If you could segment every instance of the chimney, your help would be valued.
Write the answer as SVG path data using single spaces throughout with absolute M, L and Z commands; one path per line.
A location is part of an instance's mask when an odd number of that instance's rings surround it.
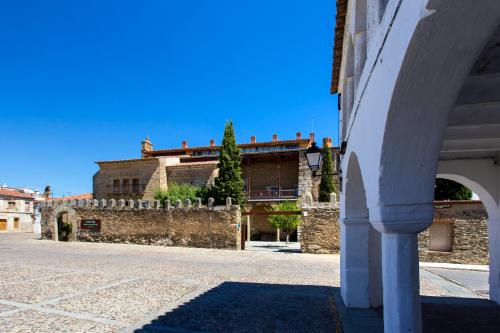
M 323 138 L 323 147 L 327 147 L 331 148 L 332 146 L 332 138 L 330 137 L 327 137 Z
M 145 158 L 147 154 L 146 153 L 151 151 L 153 150 L 153 146 L 149 138 L 149 136 L 145 136 L 147 137 L 141 142 L 141 152 L 142 158 Z
M 278 135 L 277 134 L 273 134 L 272 141 L 273 142 L 277 142 L 278 140 Z
M 44 192 L 44 197 L 46 200 L 50 198 L 52 195 L 51 187 L 50 186 L 46 186 Z
M 314 142 L 315 140 L 315 135 L 312 131 L 309 135 L 309 138 L 310 142 Z
M 301 140 L 302 139 L 302 135 L 301 132 L 297 132 L 296 135 L 296 140 Z
M 210 147 L 215 147 L 215 141 L 216 140 L 212 139 L 210 141 Z
M 182 147 L 183 149 L 187 149 L 188 147 L 188 142 L 184 140 L 183 142 L 182 140 Z
M 253 144 L 257 142 L 256 140 L 256 136 L 251 136 L 250 140 L 250 144 L 251 142 Z

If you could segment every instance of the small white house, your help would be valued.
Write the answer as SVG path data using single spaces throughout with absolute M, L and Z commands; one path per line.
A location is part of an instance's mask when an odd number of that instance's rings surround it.
M 1 186 L 0 189 L 0 232 L 40 232 L 40 224 L 39 217 L 37 223 L 37 216 L 39 216 L 37 206 L 37 192 L 26 189 L 19 189 Z

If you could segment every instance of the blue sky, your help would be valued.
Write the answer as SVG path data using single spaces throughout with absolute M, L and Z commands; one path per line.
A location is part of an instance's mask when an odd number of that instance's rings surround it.
M 274 132 L 282 138 L 293 138 L 297 130 L 306 135 L 314 127 L 317 137 L 331 136 L 338 143 L 338 117 L 336 96 L 329 95 L 331 73 L 335 0 L 300 1 L 168 0 L 130 1 L 59 0 L 43 1 L 7 0 L 0 3 L 0 124 L 2 131 L 2 149 L 0 155 L 0 184 L 41 188 L 50 184 L 56 195 L 92 191 L 92 175 L 98 170 L 94 161 L 140 157 L 140 141 L 148 134 L 156 148 L 179 147 L 182 140 L 188 140 L 190 145 L 207 145 L 211 137 L 220 142 L 225 121 L 230 119 L 234 121 L 238 142 L 247 142 L 252 134 L 261 141 L 269 140 Z

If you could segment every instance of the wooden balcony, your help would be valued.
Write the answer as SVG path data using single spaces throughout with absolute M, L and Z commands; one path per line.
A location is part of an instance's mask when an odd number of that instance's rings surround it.
M 246 198 L 251 201 L 262 200 L 283 200 L 288 199 L 293 200 L 298 198 L 298 189 L 267 189 L 257 190 L 251 189 L 253 190 L 248 190 L 245 194 Z

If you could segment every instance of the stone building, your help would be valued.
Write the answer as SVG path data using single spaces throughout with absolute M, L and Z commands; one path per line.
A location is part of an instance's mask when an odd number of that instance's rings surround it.
M 383 305 L 385 332 L 422 332 L 421 302 L 419 292 L 418 235 L 431 226 L 434 218 L 434 189 L 436 177 L 454 180 L 468 187 L 480 197 L 488 215 L 489 277 L 489 298 L 500 304 L 500 106 L 500 0 L 473 1 L 389 0 L 337 0 L 333 75 L 331 91 L 340 95 L 341 137 L 344 154 L 341 160 L 343 183 L 341 199 L 341 295 L 347 307 L 362 308 Z
M 180 148 L 154 150 L 150 140 L 146 137 L 141 146 L 141 158 L 126 160 L 98 161 L 99 170 L 94 176 L 94 199 L 135 199 L 152 200 L 157 189 L 167 189 L 170 183 L 186 183 L 198 186 L 212 184 L 218 173 L 217 165 L 220 148 L 212 139 L 207 147 L 190 147 L 185 140 Z M 307 138 L 303 138 L 301 133 L 297 133 L 295 139 L 287 140 L 279 140 L 278 135 L 274 134 L 271 141 L 258 142 L 255 136 L 251 137 L 249 143 L 239 144 L 242 157 L 242 170 L 247 201 L 245 211 L 261 211 L 280 201 L 303 199 L 310 195 L 314 198 L 318 197 L 320 177 L 313 176 L 307 164 L 304 152 L 314 140 L 313 132 Z M 252 216 L 249 222 L 250 228 L 249 234 L 256 240 L 276 240 L 276 233 L 267 222 L 265 216 Z M 324 138 L 323 144 L 331 147 L 335 166 L 339 149 L 333 148 L 331 138 Z
M 36 224 L 35 226 L 37 209 L 37 200 L 39 199 L 36 192 L 30 190 L 7 187 L 0 187 L 0 232 L 31 232 L 38 231 Z

